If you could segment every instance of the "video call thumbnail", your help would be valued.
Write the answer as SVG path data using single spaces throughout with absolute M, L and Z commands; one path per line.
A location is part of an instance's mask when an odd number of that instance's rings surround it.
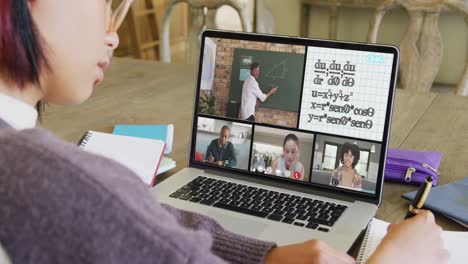
M 198 112 L 203 114 L 226 117 L 293 128 L 297 127 L 299 107 L 301 96 L 302 81 L 306 47 L 296 45 L 214 38 L 207 37 L 205 40 L 200 89 L 200 94 Z
M 311 182 L 325 185 L 329 185 L 337 187 L 370 193 L 375 193 L 377 179 L 380 159 L 381 148 L 381 144 L 362 141 L 356 141 L 338 137 L 317 135 L 316 140 Z
M 196 150 L 193 159 L 196 161 L 208 163 L 219 166 L 247 170 L 248 166 L 252 133 L 252 126 L 247 124 L 202 117 L 198 117 L 196 144 Z
M 250 170 L 255 172 L 303 181 L 309 181 L 309 174 L 312 155 L 314 136 L 313 134 L 304 133 L 288 130 L 272 128 L 261 126 L 255 126 L 253 142 L 251 166 Z

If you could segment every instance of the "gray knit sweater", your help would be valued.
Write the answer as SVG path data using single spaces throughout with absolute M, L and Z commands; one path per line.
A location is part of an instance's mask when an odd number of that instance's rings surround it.
M 20 131 L 15 130 L 0 119 L 0 242 L 6 250 L 13 263 L 167 263 L 262 263 L 266 254 L 275 244 L 244 237 L 228 232 L 213 220 L 204 216 L 183 211 L 158 203 L 138 177 L 126 168 L 110 160 L 83 151 L 75 145 L 64 142 L 45 130 L 39 128 Z

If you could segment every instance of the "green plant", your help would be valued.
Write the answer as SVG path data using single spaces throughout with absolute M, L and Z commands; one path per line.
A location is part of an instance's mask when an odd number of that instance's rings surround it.
M 199 112 L 211 115 L 216 115 L 216 109 L 215 111 L 216 101 L 216 97 L 212 94 L 205 93 L 204 95 L 200 96 L 200 102 L 201 102 L 199 106 Z

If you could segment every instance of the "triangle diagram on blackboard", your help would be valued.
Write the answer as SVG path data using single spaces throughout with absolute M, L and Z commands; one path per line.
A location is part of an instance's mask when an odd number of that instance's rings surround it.
M 265 76 L 266 77 L 275 78 L 279 78 L 284 79 L 286 74 L 287 69 L 286 68 L 286 61 L 284 61 L 280 63 L 275 65 Z

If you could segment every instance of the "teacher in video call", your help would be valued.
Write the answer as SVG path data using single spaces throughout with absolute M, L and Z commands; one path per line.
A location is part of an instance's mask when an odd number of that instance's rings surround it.
M 342 145 L 340 155 L 340 159 L 343 164 L 333 171 L 331 179 L 331 185 L 336 186 L 341 186 L 358 189 L 362 188 L 362 182 L 361 178 L 359 174 L 355 168 L 359 160 L 360 156 L 360 151 L 359 147 L 355 144 L 347 142 Z
M 223 126 L 221 129 L 219 138 L 212 140 L 207 149 L 205 156 L 205 158 L 208 162 L 216 164 L 221 166 L 234 167 L 238 164 L 235 155 L 235 149 L 233 144 L 228 141 L 230 137 L 230 128 L 227 126 Z
M 259 76 L 260 71 L 260 67 L 258 63 L 254 62 L 250 68 L 250 75 L 244 82 L 242 90 L 242 98 L 241 105 L 240 118 L 243 120 L 255 121 L 255 110 L 257 99 L 259 99 L 262 103 L 266 100 L 272 95 L 277 92 L 277 87 L 273 87 L 267 94 L 264 94 L 260 88 L 257 80 Z

